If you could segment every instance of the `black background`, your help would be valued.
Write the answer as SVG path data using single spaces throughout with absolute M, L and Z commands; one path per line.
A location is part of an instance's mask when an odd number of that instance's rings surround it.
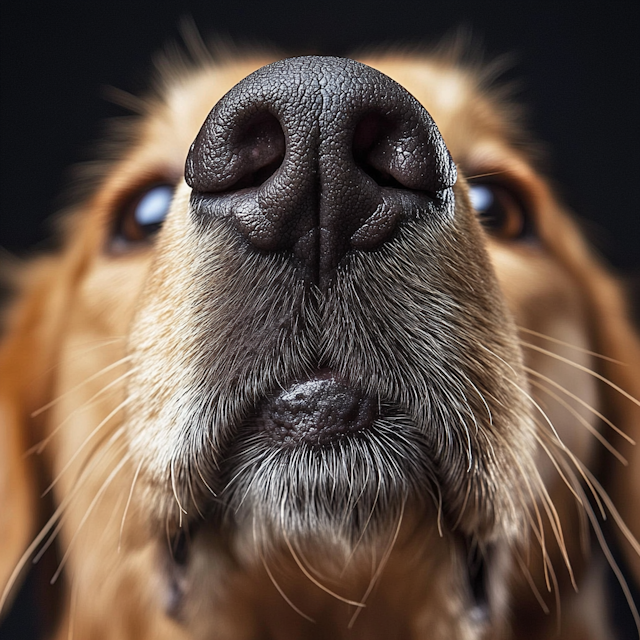
M 258 0 L 118 2 L 50 2 L 23 0 L 19 3 L 3 2 L 1 29 L 1 125 L 0 248 L 20 255 L 46 237 L 48 225 L 43 223 L 64 201 L 59 197 L 67 180 L 68 166 L 91 157 L 91 142 L 99 138 L 103 119 L 126 113 L 104 99 L 104 87 L 112 86 L 136 93 L 146 86 L 152 54 L 170 42 L 179 40 L 179 19 L 191 16 L 204 36 L 218 34 L 242 42 L 274 43 L 290 53 L 346 53 L 364 44 L 432 42 L 460 27 L 470 28 L 488 60 L 507 52 L 515 63 L 504 78 L 520 80 L 518 100 L 530 105 L 529 122 L 534 132 L 550 148 L 548 173 L 553 176 L 565 201 L 586 221 L 587 232 L 603 254 L 626 278 L 637 280 L 640 269 L 640 207 L 638 203 L 640 125 L 640 57 L 637 50 L 640 39 L 637 2 L 540 2 L 370 1 L 328 0 L 316 3 Z M 0 627 L 1 637 L 29 637 L 16 634 Z

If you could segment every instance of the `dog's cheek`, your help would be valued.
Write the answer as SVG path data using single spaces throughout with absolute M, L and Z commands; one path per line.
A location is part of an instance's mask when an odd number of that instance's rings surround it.
M 76 307 L 74 311 L 75 331 L 69 333 L 74 335 L 78 333 L 87 334 L 96 333 L 108 337 L 125 336 L 129 330 L 138 299 L 141 293 L 151 260 L 151 250 L 142 250 L 128 255 L 115 257 L 103 255 L 95 258 L 79 288 Z
M 490 255 L 507 303 L 513 314 L 519 330 L 525 365 L 528 371 L 532 395 L 539 408 L 536 412 L 539 430 L 551 433 L 553 426 L 562 442 L 581 461 L 588 464 L 592 456 L 595 440 L 591 433 L 597 431 L 597 417 L 589 407 L 598 410 L 598 398 L 596 380 L 584 369 L 594 369 L 593 357 L 585 351 L 589 348 L 589 335 L 585 305 L 580 295 L 580 289 L 567 272 L 539 247 L 492 242 L 490 246 Z M 539 452 L 538 467 L 545 482 L 557 476 L 548 454 Z M 582 402 L 574 401 L 577 396 Z
M 127 391 L 128 406 L 125 426 L 130 447 L 136 462 L 144 460 L 140 482 L 148 491 L 148 499 L 154 503 L 167 497 L 167 477 L 173 456 L 179 457 L 184 445 L 179 418 L 195 401 L 192 396 L 196 393 L 197 381 L 193 379 L 189 365 L 189 354 L 194 354 L 196 337 L 192 324 L 191 306 L 197 292 L 199 280 L 195 271 L 197 239 L 192 234 L 189 215 L 189 191 L 185 186 L 177 191 L 171 210 L 156 241 L 152 262 L 137 302 L 135 315 L 128 336 L 128 352 L 131 357 L 132 374 Z

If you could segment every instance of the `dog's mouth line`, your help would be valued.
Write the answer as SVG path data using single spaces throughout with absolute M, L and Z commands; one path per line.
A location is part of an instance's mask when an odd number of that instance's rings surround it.
M 490 587 L 491 570 L 495 555 L 495 551 L 491 545 L 482 549 L 469 537 L 466 541 L 467 556 L 466 569 L 467 573 L 466 578 L 472 605 L 471 616 L 478 623 L 484 622 L 489 619 L 491 614 Z

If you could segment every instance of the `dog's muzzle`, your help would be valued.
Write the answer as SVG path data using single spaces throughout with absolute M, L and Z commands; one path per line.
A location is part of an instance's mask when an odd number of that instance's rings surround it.
M 204 229 L 212 218 L 226 218 L 256 252 L 284 252 L 292 256 L 299 278 L 326 291 L 349 252 L 376 250 L 393 237 L 399 221 L 427 208 L 432 216 L 451 217 L 451 202 L 444 200 L 434 207 L 437 196 L 456 182 L 456 168 L 436 126 L 426 110 L 400 85 L 373 69 L 352 60 L 320 57 L 286 59 L 258 70 L 234 87 L 212 110 L 192 146 L 186 164 L 186 181 L 192 188 L 192 212 Z M 319 373 L 315 379 L 301 381 L 264 404 L 257 423 L 277 440 L 297 440 L 320 443 L 335 436 L 365 428 L 374 419 L 376 399 L 349 388 L 328 375 Z

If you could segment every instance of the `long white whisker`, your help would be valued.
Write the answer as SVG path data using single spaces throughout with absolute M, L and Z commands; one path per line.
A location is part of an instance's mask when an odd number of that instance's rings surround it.
M 524 367 L 525 371 L 530 374 L 535 376 L 548 383 L 569 397 L 573 399 L 603 421 L 618 434 L 629 442 L 630 444 L 635 445 L 635 441 L 600 412 L 594 408 L 581 398 L 566 389 L 561 385 L 552 379 L 529 367 Z
M 533 344 L 520 341 L 522 345 L 565 363 L 598 379 L 616 391 L 635 404 L 640 408 L 640 401 L 604 376 L 582 365 L 560 355 Z
M 116 432 L 109 440 L 102 450 L 100 456 L 94 459 L 93 463 L 86 467 L 80 475 L 75 484 L 73 492 L 74 497 L 78 493 L 84 481 L 110 451 L 119 438 L 121 433 Z M 51 533 L 48 539 L 33 559 L 33 563 L 36 564 L 51 545 L 67 520 L 68 514 L 66 511 L 59 520 L 55 528 Z
M 87 378 L 81 382 L 33 412 L 32 412 L 31 417 L 36 417 L 57 404 L 70 395 L 90 382 L 119 366 L 128 362 L 131 360 L 131 356 L 125 356 L 119 360 L 105 367 Z
M 74 575 L 71 579 L 71 585 L 69 603 L 69 615 L 68 636 L 68 640 L 73 640 L 75 633 L 75 619 L 77 607 L 77 603 L 79 594 L 79 577 Z
M 386 550 L 385 551 L 365 593 L 361 599 L 361 607 L 364 607 L 368 598 L 373 590 L 386 566 L 390 557 L 400 532 L 404 516 L 406 501 L 403 500 L 400 513 L 398 518 L 398 522 L 394 533 Z M 358 608 L 354 613 L 348 625 L 349 630 L 353 627 L 358 617 L 363 608 Z
M 514 552 L 514 556 L 524 576 L 536 599 L 540 605 L 543 612 L 546 616 L 550 614 L 550 610 L 537 587 L 529 569 L 526 564 L 525 560 L 521 557 L 519 553 Z
M 87 445 L 95 436 L 114 416 L 128 405 L 131 398 L 127 398 L 117 406 L 99 423 L 77 449 L 60 471 L 56 477 L 42 494 L 43 496 L 49 493 L 57 483 L 65 472 L 67 471 Z
M 530 384 L 546 393 L 570 412 L 603 446 L 623 464 L 627 466 L 628 462 L 608 440 L 595 428 L 571 405 L 555 393 L 540 383 L 534 380 L 529 380 Z
M 625 577 L 615 559 L 605 538 L 601 527 L 592 508 L 587 508 L 586 512 L 604 555 L 618 582 L 623 592 L 626 601 L 630 609 L 637 630 L 640 635 L 640 613 Z M 606 505 L 618 526 L 627 540 L 632 546 L 635 552 L 640 556 L 640 544 L 633 535 L 623 520 L 607 493 L 601 485 L 588 469 L 584 468 L 584 473 L 589 476 L 593 484 L 597 489 L 599 495 Z
M 143 463 L 142 459 L 136 469 L 132 482 L 125 507 L 122 518 L 119 532 L 118 547 L 118 553 L 120 552 L 124 528 L 126 519 L 138 477 L 140 473 Z
M 516 387 L 520 392 L 526 396 L 539 412 L 549 426 L 558 444 L 562 450 L 573 462 L 594 495 L 595 497 L 595 491 L 588 478 L 583 471 L 583 467 L 575 456 L 563 441 L 554 425 L 546 413 L 530 394 L 521 388 L 516 383 L 509 379 L 506 380 Z
M 585 354 L 617 364 L 624 366 L 628 366 L 629 364 L 604 355 L 564 341 L 536 331 L 520 326 L 518 326 L 518 330 L 541 338 L 559 345 L 564 346 Z M 523 346 L 530 346 L 530 344 L 522 342 Z
M 101 487 L 97 492 L 80 522 L 75 533 L 71 539 L 58 567 L 51 580 L 51 584 L 55 583 L 60 575 L 66 563 L 74 545 L 82 528 L 98 502 L 108 488 L 115 477 L 130 459 L 130 454 L 126 454 L 114 468 L 106 479 Z
M 79 492 L 83 481 L 99 463 L 108 450 L 106 448 L 101 457 L 93 460 L 82 472 L 75 485 L 67 495 L 62 500 L 54 512 L 29 545 L 18 561 L 8 580 L 0 597 L 0 612 L 2 612 L 7 602 L 8 598 L 25 566 L 38 547 L 49 534 L 54 527 L 58 530 L 57 524 Z M 50 545 L 53 538 L 45 544 Z
M 267 564 L 263 554 L 260 549 L 260 557 L 265 570 L 269 578 L 276 589 L 281 596 L 290 607 L 303 618 L 316 625 L 316 621 L 311 617 L 306 614 L 297 607 L 290 599 L 276 580 L 269 568 Z
M 101 389 L 85 402 L 68 414 L 52 431 L 49 435 L 27 451 L 26 456 L 35 453 L 39 456 L 55 436 L 74 416 L 92 406 L 98 398 L 99 398 L 112 388 L 120 383 L 135 372 L 134 368 L 126 372 Z
M 183 518 L 183 514 L 187 515 L 187 511 L 183 507 L 178 496 L 175 471 L 174 467 L 175 463 L 175 458 L 172 458 L 170 468 L 171 484 L 174 497 L 176 502 L 179 509 L 179 527 L 182 527 Z
M 304 575 L 316 586 L 320 589 L 338 600 L 356 607 L 365 607 L 364 603 L 354 601 L 339 595 L 324 585 L 315 578 L 304 565 L 295 551 L 285 531 L 283 529 L 283 538 L 295 562 Z

